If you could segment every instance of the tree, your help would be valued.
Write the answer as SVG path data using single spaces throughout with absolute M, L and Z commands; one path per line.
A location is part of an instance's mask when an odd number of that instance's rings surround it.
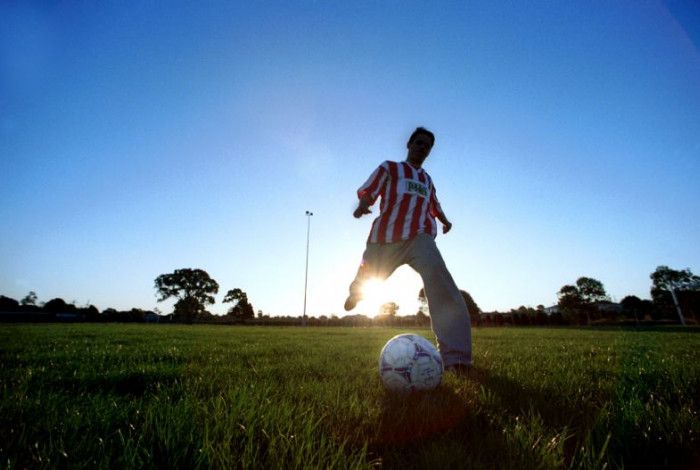
M 416 314 L 416 321 L 419 326 L 425 326 L 430 325 L 430 317 L 424 313 L 420 308 Z
M 61 313 L 77 313 L 78 311 L 77 307 L 73 304 L 69 304 L 65 302 L 62 298 L 54 298 L 45 303 L 43 308 L 45 312 L 50 313 L 56 314 Z
M 546 324 L 550 321 L 545 311 L 545 309 L 544 305 L 540 304 L 536 306 L 535 324 L 541 326 Z
M 585 304 L 592 304 L 594 303 L 608 300 L 608 296 L 602 283 L 598 280 L 586 277 L 580 277 L 576 282 L 580 296 Z
M 459 291 L 465 302 L 470 316 L 470 320 L 472 325 L 481 325 L 481 310 L 472 297 L 468 292 L 464 290 Z
M 674 303 L 670 290 L 676 288 L 677 299 L 683 311 L 693 315 L 698 308 L 697 293 L 699 289 L 700 281 L 700 277 L 693 274 L 690 269 L 680 270 L 681 271 L 672 269 L 667 266 L 662 265 L 657 267 L 655 271 L 649 275 L 652 281 L 651 294 L 652 300 L 662 317 L 672 318 L 676 315 Z
M 218 283 L 207 274 L 205 270 L 185 268 L 176 270 L 170 274 L 162 274 L 155 279 L 154 285 L 160 296 L 157 301 L 163 301 L 173 296 L 179 300 L 175 306 L 175 317 L 189 322 L 194 318 L 206 312 L 205 305 L 214 303 L 213 294 L 218 293 L 219 287 Z
M 481 310 L 468 292 L 464 290 L 459 290 L 460 294 L 465 301 L 470 317 L 471 325 L 481 325 Z M 429 308 L 428 301 L 425 294 L 424 288 L 421 288 L 418 294 L 418 299 L 420 306 L 419 311 L 424 314 L 429 314 Z
M 14 299 L 7 297 L 3 295 L 0 295 L 0 311 L 5 312 L 10 312 L 14 313 L 19 311 L 19 303 Z
M 377 316 L 374 318 L 373 322 L 378 325 L 389 325 L 394 323 L 394 320 L 399 309 L 398 303 L 391 301 L 393 302 L 387 302 L 383 304 L 379 307 Z
M 583 300 L 578 288 L 573 285 L 564 285 L 558 293 L 558 305 L 562 313 L 565 318 L 574 318 L 580 324 L 584 313 L 583 304 Z
M 100 314 L 98 309 L 94 305 L 90 305 L 86 307 L 79 310 L 83 313 L 83 314 L 87 320 L 91 321 L 95 321 L 99 320 L 99 318 Z
M 34 291 L 30 291 L 20 302 L 22 306 L 35 306 L 38 298 L 35 292 Z
M 424 288 L 420 288 L 418 295 L 419 307 L 419 313 L 423 313 L 422 314 L 427 316 L 429 313 L 428 302 L 426 297 L 425 294 Z
M 672 285 L 689 285 L 700 282 L 700 277 L 693 274 L 690 269 L 686 268 L 685 270 L 675 270 L 663 265 L 662 266 L 658 266 L 654 272 L 649 275 L 653 283 L 651 292 L 652 294 L 652 298 L 654 298 L 654 293 L 659 290 L 668 291 Z
M 177 301 L 174 307 L 174 318 L 190 323 L 192 320 L 205 314 L 206 310 L 202 303 L 193 297 L 186 297 Z
M 637 324 L 639 322 L 640 318 L 643 314 L 643 303 L 641 299 L 636 296 L 632 295 L 628 295 L 621 300 L 620 304 L 622 308 L 622 313 L 624 317 L 629 318 L 634 318 Z
M 596 303 L 608 300 L 608 296 L 602 283 L 595 278 L 581 277 L 576 281 L 576 285 L 566 285 L 561 288 L 558 294 L 559 300 L 558 304 L 565 316 L 574 317 L 579 324 L 585 323 L 590 324 L 593 315 L 597 315 Z
M 393 302 L 388 302 L 381 305 L 379 309 L 379 316 L 387 316 L 391 317 L 396 316 L 399 309 L 398 303 Z
M 235 302 L 235 303 L 229 310 L 227 314 L 239 320 L 245 320 L 254 318 L 254 311 L 253 307 L 249 302 L 246 293 L 239 288 L 234 288 L 236 289 L 229 290 L 223 300 L 224 303 Z

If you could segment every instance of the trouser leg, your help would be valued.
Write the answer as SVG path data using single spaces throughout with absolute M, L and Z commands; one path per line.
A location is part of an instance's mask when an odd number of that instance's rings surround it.
M 353 281 L 351 283 L 349 289 L 351 295 L 361 297 L 361 290 L 365 281 L 372 279 L 384 280 L 390 276 L 400 265 L 405 263 L 406 252 L 409 247 L 409 242 L 400 242 L 388 244 L 378 244 L 368 243 L 364 252 L 362 262 Z
M 466 303 L 447 268 L 433 238 L 427 235 L 419 234 L 413 241 L 410 258 L 408 264 L 420 274 L 423 280 L 426 297 L 428 301 L 432 327 L 437 339 L 439 349 L 446 367 L 457 364 L 471 364 L 472 360 L 470 319 Z

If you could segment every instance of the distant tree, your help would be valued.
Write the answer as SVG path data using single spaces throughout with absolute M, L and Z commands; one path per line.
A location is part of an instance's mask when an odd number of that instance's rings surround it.
M 86 319 L 90 321 L 95 321 L 99 320 L 100 314 L 98 308 L 93 305 L 88 305 L 90 306 L 80 309 L 80 310 L 85 316 Z
M 634 318 L 638 324 L 643 315 L 642 313 L 643 309 L 643 304 L 642 300 L 638 296 L 630 295 L 623 298 L 620 303 L 622 310 L 622 315 L 627 318 Z
M 393 302 L 388 302 L 381 305 L 379 309 L 379 316 L 396 316 L 399 309 L 399 305 L 395 302 L 391 301 Z
M 482 312 L 481 310 L 468 292 L 464 290 L 459 290 L 460 294 L 463 298 L 466 304 L 470 317 L 471 325 L 481 325 L 481 316 Z M 429 305 L 425 293 L 424 288 L 421 288 L 418 294 L 419 308 L 420 311 L 425 314 L 429 314 Z
M 397 303 L 392 301 L 393 302 L 387 302 L 381 305 L 378 310 L 377 316 L 373 319 L 373 323 L 377 325 L 389 325 L 394 324 L 399 307 Z
M 236 289 L 229 290 L 223 300 L 224 303 L 234 302 L 234 304 L 226 314 L 240 320 L 246 320 L 254 318 L 254 311 L 253 307 L 248 300 L 247 294 L 239 288 L 234 288 Z
M 44 304 L 43 310 L 48 313 L 56 314 L 59 313 L 78 313 L 78 308 L 73 304 L 69 304 L 65 302 L 62 298 L 54 298 Z
M 518 309 L 512 309 L 510 313 L 512 317 L 513 321 L 515 325 L 527 326 L 531 324 L 535 323 L 536 311 L 530 307 L 526 307 L 521 305 Z
M 576 281 L 576 285 L 566 285 L 561 288 L 558 294 L 559 300 L 559 306 L 566 317 L 573 318 L 580 324 L 585 323 L 590 324 L 592 317 L 597 316 L 598 309 L 595 304 L 609 299 L 602 283 L 597 279 L 585 277 L 581 277 Z
M 177 319 L 189 322 L 194 318 L 203 314 L 206 304 L 211 304 L 215 302 L 213 295 L 219 292 L 219 284 L 204 270 L 186 268 L 176 270 L 172 273 L 159 275 L 155 280 L 155 287 L 159 295 L 158 302 L 163 301 L 171 297 L 178 298 L 174 312 Z
M 464 290 L 460 290 L 460 293 L 464 300 L 467 306 L 468 311 L 470 316 L 470 320 L 472 325 L 481 325 L 481 310 L 472 297 L 468 292 Z
M 30 291 L 20 302 L 22 306 L 36 306 L 36 301 L 37 303 L 38 298 L 35 292 L 34 291 Z
M 104 310 L 101 315 L 105 321 L 116 321 L 118 312 L 117 310 L 111 307 Z
M 609 300 L 607 294 L 603 285 L 600 281 L 593 278 L 581 277 L 575 282 L 581 298 L 585 304 L 592 304 L 598 302 Z
M 421 288 L 418 293 L 419 311 L 423 314 L 427 316 L 429 315 L 429 310 L 427 298 L 426 299 L 424 288 Z
M 689 313 L 694 316 L 696 310 L 700 307 L 697 300 L 699 294 L 692 294 L 699 291 L 700 277 L 693 274 L 690 269 L 680 270 L 676 270 L 672 269 L 667 266 L 662 265 L 657 267 L 655 271 L 649 275 L 652 281 L 651 294 L 652 300 L 661 317 L 670 318 L 675 318 L 677 314 L 670 290 L 672 288 L 681 288 L 676 291 L 678 299 L 685 316 Z
M 541 304 L 536 307 L 536 309 L 535 324 L 539 326 L 545 325 L 549 322 L 549 318 L 546 313 L 544 305 Z
M 590 321 L 583 307 L 584 302 L 577 287 L 573 285 L 564 285 L 558 293 L 558 305 L 563 317 L 569 319 L 573 319 L 578 323 L 582 323 L 582 318 L 585 318 Z
M 493 322 L 495 325 L 500 327 L 505 325 L 505 320 L 504 315 L 498 312 L 496 312 L 493 317 Z
M 687 319 L 692 318 L 697 322 L 700 318 L 700 290 L 696 289 L 694 290 L 686 290 L 679 292 L 679 302 L 683 312 L 683 314 Z
M 660 291 L 668 291 L 673 284 L 682 286 L 700 282 L 700 277 L 693 274 L 690 269 L 680 270 L 676 270 L 672 269 L 667 266 L 658 266 L 654 272 L 649 275 L 652 281 L 652 290 L 651 288 L 652 299 L 655 299 L 654 294 Z
M 19 311 L 20 306 L 17 300 L 7 297 L 3 295 L 0 295 L 0 311 L 5 312 L 10 312 L 14 313 Z
M 206 311 L 206 310 L 202 303 L 193 297 L 185 297 L 185 298 L 178 300 L 174 306 L 173 316 L 176 320 L 191 323 L 194 319 L 202 317 Z
M 416 321 L 419 326 L 425 326 L 430 325 L 430 317 L 424 313 L 420 308 L 416 314 Z
M 144 310 L 137 308 L 133 308 L 126 312 L 126 313 L 129 319 L 129 321 L 137 322 L 141 322 L 145 321 L 145 317 L 148 312 Z

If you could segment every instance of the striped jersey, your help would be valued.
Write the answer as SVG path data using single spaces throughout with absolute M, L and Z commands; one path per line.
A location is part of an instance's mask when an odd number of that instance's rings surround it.
M 359 198 L 364 199 L 372 205 L 381 195 L 380 213 L 373 223 L 368 239 L 368 243 L 390 243 L 412 239 L 417 233 L 426 233 L 435 237 L 437 233 L 437 226 L 435 217 L 442 212 L 432 180 L 426 171 L 421 168 L 417 169 L 405 161 L 401 162 L 384 161 L 370 176 L 357 192 Z

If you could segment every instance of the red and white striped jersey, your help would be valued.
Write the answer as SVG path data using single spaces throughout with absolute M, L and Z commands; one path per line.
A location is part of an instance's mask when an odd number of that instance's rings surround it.
M 357 192 L 359 198 L 367 200 L 372 205 L 381 195 L 380 214 L 373 222 L 368 241 L 370 243 L 390 243 L 412 239 L 417 233 L 426 233 L 435 237 L 437 233 L 437 226 L 435 217 L 442 212 L 432 180 L 426 171 L 421 168 L 417 169 L 406 162 L 384 161 L 370 176 Z

